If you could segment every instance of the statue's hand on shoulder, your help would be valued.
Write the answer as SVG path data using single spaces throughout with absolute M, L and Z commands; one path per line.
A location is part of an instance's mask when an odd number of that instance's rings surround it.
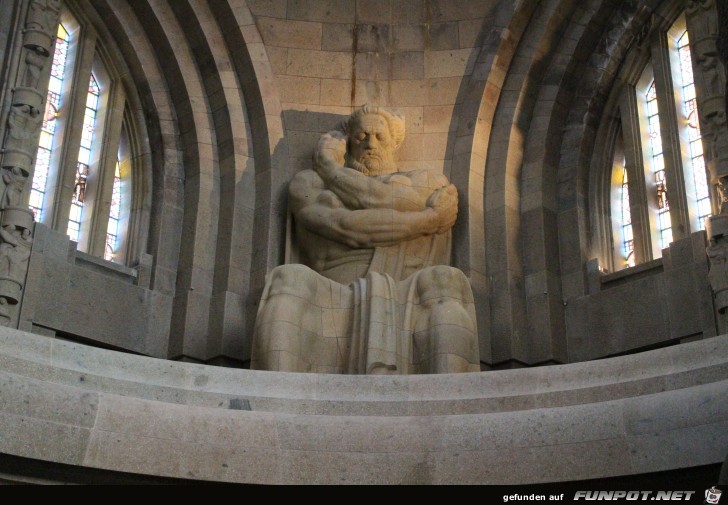
M 438 214 L 438 226 L 437 233 L 443 233 L 449 230 L 454 224 L 457 218 L 458 208 L 458 195 L 456 187 L 452 184 L 451 184 L 435 190 L 430 196 L 427 201 L 427 206 L 433 209 Z
M 339 131 L 331 131 L 321 136 L 314 152 L 314 168 L 319 172 L 328 168 L 333 168 L 332 163 L 337 167 L 344 166 L 344 158 L 346 153 L 347 139 L 345 135 Z

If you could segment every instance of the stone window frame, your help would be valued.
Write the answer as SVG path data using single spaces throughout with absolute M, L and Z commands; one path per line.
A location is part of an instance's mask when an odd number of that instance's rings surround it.
M 60 20 L 71 36 L 67 69 L 69 77 L 65 78 L 62 92 L 66 113 L 58 116 L 57 139 L 54 144 L 40 223 L 66 234 L 73 192 L 89 77 L 93 73 L 101 88 L 100 104 L 97 115 L 81 227 L 77 250 L 104 259 L 114 175 L 118 159 L 122 181 L 122 205 L 117 245 L 112 262 L 129 265 L 133 262 L 134 240 L 130 224 L 134 219 L 135 197 L 134 190 L 140 177 L 134 121 L 129 110 L 129 97 L 119 70 L 123 68 L 106 48 L 96 27 L 73 2 L 63 2 Z
M 652 176 L 648 162 L 649 148 L 646 141 L 647 124 L 641 97 L 654 77 L 656 83 L 661 132 L 667 177 L 667 189 L 674 241 L 684 238 L 699 230 L 697 213 L 687 189 L 686 179 L 689 156 L 687 143 L 680 141 L 685 126 L 679 126 L 684 120 L 680 116 L 682 108 L 676 47 L 677 40 L 686 26 L 685 8 L 672 1 L 664 10 L 653 15 L 650 23 L 635 41 L 626 56 L 606 104 L 604 117 L 605 121 L 600 125 L 594 160 L 600 179 L 596 184 L 597 190 L 592 226 L 601 271 L 609 272 L 630 269 L 623 253 L 619 200 L 621 192 L 621 160 L 626 168 L 629 182 L 630 211 L 634 249 L 635 266 L 661 260 L 662 255 L 656 223 L 657 196 L 651 187 Z M 699 68 L 693 51 L 693 70 L 699 103 L 701 99 Z M 718 205 L 718 194 L 711 186 L 711 206 L 715 215 Z M 705 127 L 701 121 L 704 152 L 708 153 L 711 146 L 706 145 Z M 695 39 L 694 26 L 690 26 L 691 47 Z

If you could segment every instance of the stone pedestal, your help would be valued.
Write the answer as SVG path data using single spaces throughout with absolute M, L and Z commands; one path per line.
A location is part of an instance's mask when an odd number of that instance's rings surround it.
M 728 214 L 719 214 L 709 217 L 706 228 L 710 242 L 707 251 L 710 262 L 709 280 L 714 297 L 714 303 L 718 321 L 719 331 L 724 332 L 728 325 Z

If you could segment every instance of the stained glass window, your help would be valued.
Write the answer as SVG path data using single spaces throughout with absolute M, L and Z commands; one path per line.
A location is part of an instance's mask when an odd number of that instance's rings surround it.
M 89 167 L 91 163 L 91 151 L 99 104 L 100 90 L 96 79 L 92 73 L 89 81 L 83 127 L 73 193 L 68 225 L 67 233 L 71 240 L 78 242 L 83 214 L 83 210 L 89 172 Z
M 121 181 L 119 161 L 117 160 L 115 167 L 115 172 L 113 184 L 109 218 L 108 222 L 104 258 L 110 261 L 114 261 L 114 254 L 117 248 L 119 236 L 119 224 L 121 212 Z
M 635 266 L 634 241 L 629 196 L 629 186 L 627 170 L 623 165 L 622 170 L 622 181 L 620 189 L 620 217 L 622 228 L 622 249 L 625 265 L 629 267 Z
M 698 229 L 703 230 L 707 219 L 711 214 L 710 192 L 706 174 L 706 168 L 703 153 L 703 148 L 697 106 L 692 66 L 692 60 L 688 32 L 684 31 L 678 40 L 677 47 L 679 57 L 682 86 L 682 97 L 684 112 L 687 122 L 688 149 L 690 160 L 689 172 L 693 179 L 694 195 L 697 207 Z
M 55 230 L 66 233 L 80 251 L 113 261 L 126 257 L 129 247 L 126 226 L 130 220 L 131 182 L 125 175 L 134 171 L 136 157 L 132 151 L 133 139 L 127 137 L 129 131 L 128 118 L 128 90 L 120 88 L 118 93 L 107 93 L 118 81 L 124 63 L 102 48 L 96 27 L 74 17 L 65 7 L 60 14 L 55 52 L 49 65 L 47 104 L 40 135 L 29 202 L 36 220 Z M 117 152 L 118 159 L 110 158 L 102 153 Z M 116 125 L 106 132 L 105 124 Z M 111 194 L 111 207 L 106 205 Z
M 660 248 L 664 250 L 672 241 L 672 234 L 669 202 L 667 195 L 667 185 L 660 127 L 660 122 L 655 81 L 652 80 L 645 97 L 647 108 L 648 140 L 649 153 L 654 181 L 654 188 L 657 198 L 657 227 L 659 234 Z
M 690 43 L 701 37 L 688 33 L 686 13 L 677 15 L 670 28 L 650 34 L 650 43 L 638 50 L 649 53 L 649 59 L 641 69 L 629 64 L 621 72 L 621 82 L 632 82 L 627 86 L 614 88 L 613 96 L 616 121 L 608 126 L 626 132 L 615 145 L 611 167 L 610 214 L 612 247 L 604 257 L 609 259 L 611 268 L 618 269 L 635 265 L 635 250 L 641 262 L 657 259 L 673 240 L 686 239 L 694 232 L 705 230 L 717 199 L 707 168 L 699 114 L 702 110 L 698 101 L 715 93 L 712 84 L 701 79 L 704 66 L 693 60 Z M 636 164 L 628 182 L 620 157 Z
M 36 221 L 40 221 L 42 217 L 44 199 L 50 167 L 50 162 L 55 140 L 57 124 L 56 120 L 61 108 L 61 94 L 63 82 L 67 72 L 66 65 L 69 51 L 70 37 L 64 26 L 59 23 L 54 54 L 51 69 L 51 74 L 46 101 L 46 111 L 43 119 L 32 184 L 30 194 L 29 205 L 34 214 Z

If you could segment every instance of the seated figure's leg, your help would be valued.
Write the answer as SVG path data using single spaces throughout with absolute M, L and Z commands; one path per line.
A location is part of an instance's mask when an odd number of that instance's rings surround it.
M 311 319 L 311 312 L 322 309 L 311 305 L 311 301 L 316 299 L 317 281 L 318 274 L 305 266 L 296 264 L 277 266 L 268 277 L 267 296 L 263 298 L 256 318 L 251 363 L 253 369 L 297 372 L 305 371 L 309 368 L 302 350 L 302 335 L 307 331 L 316 330 L 316 328 L 304 328 L 307 324 L 306 319 Z
M 414 369 L 421 373 L 450 373 L 480 371 L 479 355 L 474 307 L 471 288 L 465 275 L 458 269 L 447 266 L 436 266 L 425 269 L 418 275 L 416 288 L 420 304 L 418 308 L 414 331 L 413 351 Z

